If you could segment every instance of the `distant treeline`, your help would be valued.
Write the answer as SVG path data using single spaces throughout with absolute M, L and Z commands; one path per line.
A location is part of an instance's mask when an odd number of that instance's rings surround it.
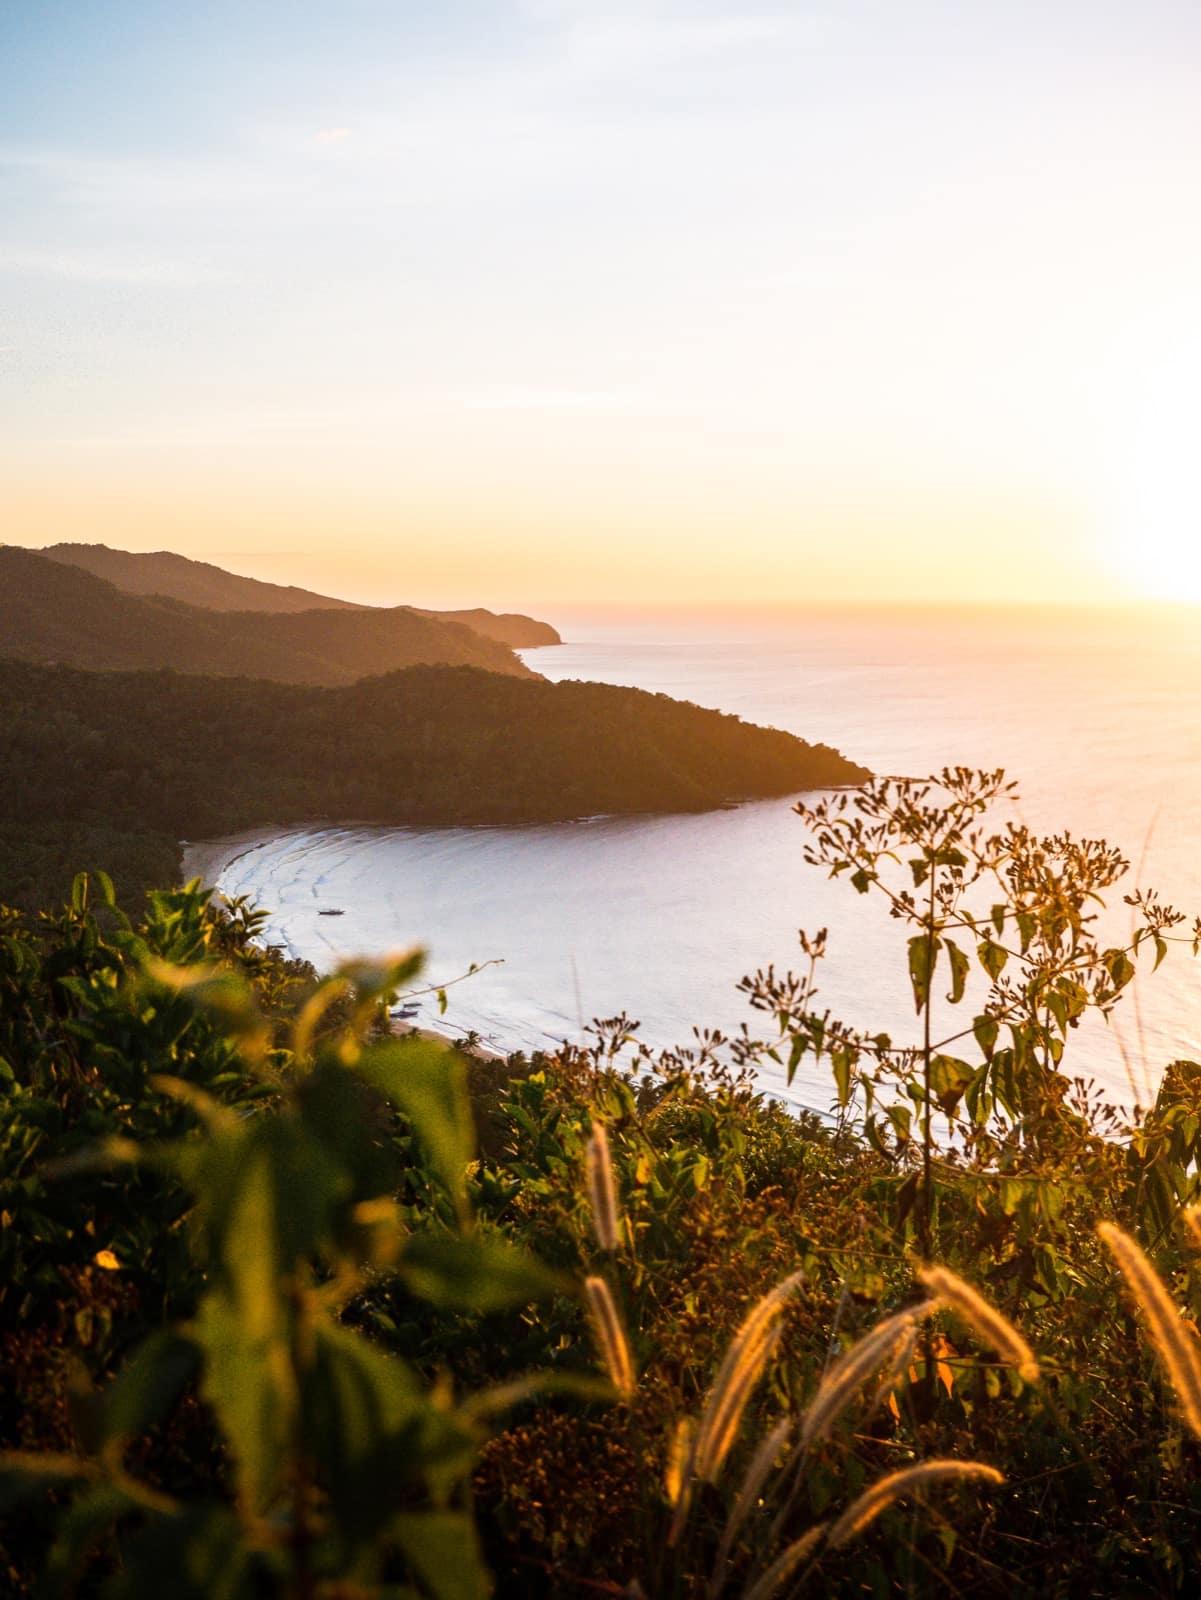
M 461 622 L 404 607 L 292 611 L 216 610 L 159 594 L 130 593 L 80 567 L 28 550 L 0 545 L 0 647 L 9 657 L 102 670 L 170 668 L 180 672 L 268 678 L 287 683 L 335 685 L 417 664 L 471 665 L 524 678 L 533 675 L 507 645 Z
M 176 840 L 321 819 L 389 823 L 466 824 L 553 821 L 589 814 L 704 810 L 731 800 L 862 781 L 869 774 L 834 750 L 661 695 L 615 686 L 503 676 L 469 667 L 416 667 L 333 690 L 165 672 L 107 673 L 0 660 L 0 896 L 30 904 L 44 889 L 30 880 L 35 857 L 66 882 L 71 868 L 116 865 L 112 843 L 119 834 L 126 861 L 147 863 L 128 887 L 164 880 L 161 852 Z M 76 847 L 92 833 L 105 859 Z
M 341 610 L 362 611 L 374 609 L 357 603 L 322 595 L 293 586 L 282 586 L 247 577 L 167 551 L 137 553 L 107 548 L 102 544 L 61 543 L 47 548 L 39 553 L 55 561 L 83 569 L 129 593 L 178 600 L 191 606 L 223 611 L 269 613 Z M 418 616 L 464 625 L 474 632 L 514 648 L 560 644 L 558 632 L 548 624 L 522 614 L 492 612 L 482 608 L 441 611 L 413 608 Z

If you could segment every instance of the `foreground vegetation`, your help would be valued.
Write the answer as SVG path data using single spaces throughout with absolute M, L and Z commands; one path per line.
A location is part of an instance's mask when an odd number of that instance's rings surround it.
M 1193 1321 L 1201 1312 L 1196 1226 L 1201 1066 L 1172 1063 L 1152 1107 L 1109 1108 L 1066 1072 L 1077 1025 L 1118 1005 L 1134 971 L 1199 935 L 1152 895 L 1133 896 L 1134 933 L 1120 949 L 1099 942 L 1092 912 L 1126 866 L 1107 846 L 995 826 L 1002 776 L 956 772 L 929 786 L 888 783 L 804 811 L 814 861 L 891 902 L 903 938 L 919 1031 L 915 1048 L 857 1030 L 817 1008 L 822 935 L 806 938 L 804 971 L 747 978 L 764 1037 L 698 1037 L 690 1048 L 652 1057 L 620 1018 L 599 1025 L 591 1048 L 493 1063 L 385 1034 L 383 1002 L 420 984 L 417 958 L 353 967 L 325 982 L 257 947 L 257 915 L 243 904 L 215 908 L 199 886 L 154 896 L 137 926 L 118 910 L 107 880 L 79 881 L 68 911 L 0 924 L 0 1383 L 7 1520 L 0 1566 L 15 1591 L 193 1595 L 579 1595 L 960 1594 L 1021 1596 L 1191 1593 L 1201 1572 L 1201 1363 Z M 794 1116 L 756 1092 L 750 1072 L 772 1056 L 788 1074 L 817 1059 L 831 1068 L 831 1116 Z M 952 1037 L 938 1037 L 935 987 L 967 1011 Z

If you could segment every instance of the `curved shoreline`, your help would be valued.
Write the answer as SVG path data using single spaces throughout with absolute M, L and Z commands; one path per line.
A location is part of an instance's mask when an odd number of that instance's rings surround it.
M 221 875 L 235 862 L 250 851 L 286 837 L 290 834 L 308 832 L 308 828 L 292 827 L 263 827 L 197 841 L 179 841 L 181 852 L 181 881 L 185 883 L 199 877 L 206 888 L 216 888 Z

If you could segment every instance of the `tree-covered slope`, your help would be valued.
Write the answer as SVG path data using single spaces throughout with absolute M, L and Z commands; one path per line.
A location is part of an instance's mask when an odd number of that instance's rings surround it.
M 290 613 L 341 610 L 363 612 L 377 609 L 311 592 L 295 586 L 282 586 L 228 572 L 218 566 L 166 551 L 134 553 L 110 548 L 102 544 L 60 543 L 39 552 L 55 561 L 81 568 L 131 594 L 175 599 L 189 605 L 220 611 L 252 611 L 258 613 Z M 513 648 L 561 643 L 558 633 L 550 625 L 518 613 L 497 614 L 482 608 L 448 611 L 414 608 L 416 616 L 464 625 L 476 633 Z
M 172 668 L 182 672 L 268 678 L 283 682 L 333 685 L 422 663 L 478 666 L 497 673 L 529 676 L 529 670 L 502 644 L 460 624 L 422 615 L 407 608 L 318 610 L 300 612 L 214 611 L 160 596 L 130 594 L 82 569 L 15 546 L 0 546 L 0 648 L 8 656 L 96 669 Z
M 324 818 L 382 822 L 481 823 L 564 819 L 590 813 L 705 809 L 742 796 L 764 796 L 861 780 L 867 773 L 829 748 L 645 691 L 595 684 L 513 678 L 467 668 L 419 667 L 335 689 L 308 689 L 264 682 L 158 673 L 94 673 L 0 660 L 0 810 L 13 824 L 93 823 L 183 837 Z
M 562 640 L 557 630 L 548 623 L 520 613 L 495 613 L 481 607 L 461 610 L 435 611 L 419 610 L 417 614 L 464 625 L 476 632 L 515 648 L 537 647 L 561 644 Z
M 58 543 L 39 552 L 57 562 L 81 568 L 131 594 L 154 595 L 180 600 L 190 605 L 222 611 L 297 612 L 309 610 L 364 609 L 355 602 L 318 594 L 293 585 L 283 586 L 231 573 L 213 564 L 194 560 L 169 551 L 130 552 L 95 543 Z

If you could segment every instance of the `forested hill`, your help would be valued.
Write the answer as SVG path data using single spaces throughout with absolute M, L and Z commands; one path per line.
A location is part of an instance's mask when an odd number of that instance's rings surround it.
M 282 586 L 234 574 L 219 567 L 166 551 L 138 553 L 112 549 L 102 544 L 59 543 L 39 553 L 61 563 L 81 568 L 129 593 L 173 599 L 192 606 L 221 611 L 250 611 L 258 613 L 288 613 L 321 610 L 367 611 L 377 609 L 311 592 L 294 586 Z M 521 614 L 509 613 L 497 614 L 482 608 L 448 611 L 412 608 L 417 616 L 461 624 L 484 636 L 514 648 L 561 643 L 558 633 L 550 625 Z
M 444 611 L 427 611 L 418 609 L 418 614 L 464 625 L 475 631 L 515 648 L 555 645 L 562 643 L 561 635 L 550 624 L 519 613 L 497 613 L 481 608 Z
M 279 585 L 234 574 L 211 563 L 197 561 L 169 551 L 129 552 L 97 543 L 57 543 L 38 552 L 57 562 L 81 568 L 131 594 L 156 595 L 219 611 L 294 612 L 310 610 L 358 610 L 366 608 L 353 601 L 321 595 L 296 586 Z
M 507 646 L 461 624 L 418 613 L 408 608 L 311 610 L 293 612 L 215 611 L 156 595 L 132 595 L 82 569 L 18 547 L 0 545 L 0 648 L 7 656 L 98 669 L 172 668 L 182 672 L 264 678 L 311 685 L 347 684 L 359 678 L 425 663 L 478 666 L 495 673 L 532 676 Z
M 869 774 L 831 749 L 645 691 L 605 685 L 505 677 L 470 668 L 418 667 L 341 688 L 311 689 L 238 679 L 189 677 L 170 673 L 99 673 L 0 660 L 0 809 L 11 835 L 82 826 L 156 840 L 205 837 L 254 826 L 329 820 L 463 824 L 559 820 L 587 814 L 706 809 L 732 799 L 861 781 Z M 0 901 L 13 892 L 0 862 Z M 9 878 L 21 856 L 9 845 Z

